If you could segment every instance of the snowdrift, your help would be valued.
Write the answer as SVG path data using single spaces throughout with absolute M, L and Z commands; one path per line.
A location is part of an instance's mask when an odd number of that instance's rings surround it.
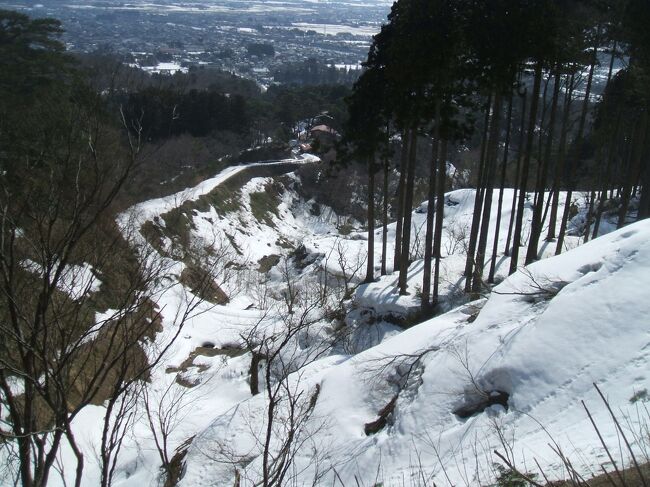
M 642 401 L 649 386 L 650 334 L 648 289 L 650 285 L 650 222 L 643 221 L 604 236 L 571 251 L 524 268 L 498 285 L 488 299 L 466 305 L 416 326 L 356 356 L 333 356 L 313 363 L 293 380 L 306 397 L 316 398 L 313 412 L 298 433 L 292 480 L 298 485 L 322 484 L 369 485 L 381 480 L 386 485 L 485 485 L 494 477 L 495 449 L 510 457 L 521 470 L 537 471 L 537 461 L 548 476 L 563 477 L 562 462 L 553 449 L 560 448 L 582 473 L 596 472 L 608 460 L 581 402 L 586 404 L 609 447 L 624 458 L 613 421 L 592 383 L 596 382 L 627 429 L 635 450 L 642 453 L 649 446 L 634 434 L 648 424 Z M 216 419 L 211 426 L 195 439 L 187 454 L 183 486 L 232 484 L 235 468 L 242 474 L 242 485 L 249 485 L 261 475 L 261 446 L 254 436 L 264 430 L 267 402 L 263 393 L 243 402 Z M 372 435 L 365 426 L 378 420 L 381 411 L 385 420 Z

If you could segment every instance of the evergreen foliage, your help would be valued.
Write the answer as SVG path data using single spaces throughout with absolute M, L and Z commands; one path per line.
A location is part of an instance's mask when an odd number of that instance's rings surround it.
M 432 154 L 428 180 L 429 202 L 422 296 L 423 310 L 436 303 L 437 276 L 433 282 L 433 303 L 429 303 L 431 280 L 429 271 L 432 257 L 439 255 L 432 206 L 444 193 L 444 164 L 436 163 L 446 156 L 446 145 L 473 138 L 481 107 L 485 112 L 480 151 L 474 169 L 477 191 L 466 265 L 466 291 L 476 295 L 483 290 L 492 197 L 499 178 L 499 212 L 508 179 L 518 193 L 509 230 L 510 273 L 518 269 L 520 247 L 527 243 L 525 264 L 537 260 L 543 228 L 550 226 L 546 239 L 554 242 L 556 221 L 561 223 L 556 245 L 557 253 L 562 252 L 566 238 L 575 189 L 591 190 L 591 203 L 583 238 L 597 234 L 606 201 L 616 197 L 620 226 L 625 224 L 632 199 L 639 199 L 639 218 L 650 216 L 650 163 L 648 159 L 648 97 L 650 64 L 649 3 L 643 0 L 590 2 L 581 0 L 500 0 L 489 2 L 470 0 L 399 0 L 393 5 L 386 24 L 374 38 L 363 73 L 349 99 L 350 124 L 345 135 L 346 144 L 355 148 L 351 152 L 375 169 L 373 161 L 383 139 L 401 133 L 402 161 L 397 202 L 396 270 L 400 271 L 399 288 L 404 295 L 409 262 L 411 196 L 415 174 L 408 160 L 420 138 L 431 138 Z M 606 52 L 610 68 L 603 96 L 595 95 L 595 71 L 604 60 Z M 523 232 L 527 197 L 532 189 L 533 215 L 528 243 Z M 567 190 L 564 213 L 559 215 L 559 191 Z M 616 61 L 626 64 L 616 75 L 612 70 Z M 495 237 L 491 258 L 495 260 L 497 243 Z M 514 162 L 511 153 L 516 153 L 516 168 L 508 168 Z M 493 261 L 489 281 L 494 279 Z

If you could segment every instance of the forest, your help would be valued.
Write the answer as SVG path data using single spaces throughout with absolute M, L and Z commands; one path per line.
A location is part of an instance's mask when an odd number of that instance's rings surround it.
M 152 373 L 205 297 L 189 298 L 176 316 L 166 316 L 165 322 L 179 325 L 168 343 L 160 347 L 151 340 L 161 331 L 162 311 L 155 301 L 167 291 L 154 289 L 167 279 L 176 278 L 168 265 L 139 252 L 133 240 L 140 229 L 132 223 L 115 221 L 133 204 L 177 192 L 231 166 L 257 159 L 284 159 L 289 153 L 288 141 L 295 137 L 296 123 L 326 111 L 342 119 L 348 86 L 279 86 L 263 93 L 255 83 L 217 70 L 199 69 L 167 77 L 148 75 L 105 53 L 83 54 L 68 52 L 60 39 L 63 31 L 58 19 L 32 18 L 16 11 L 0 10 L 0 266 L 2 284 L 0 312 L 0 449 L 2 453 L 0 480 L 27 486 L 45 485 L 61 473 L 61 444 L 69 445 L 76 460 L 74 485 L 82 485 L 84 466 L 89 467 L 71 425 L 91 406 L 103 405 L 106 409 L 99 448 L 93 454 L 102 465 L 98 483 L 111 486 L 126 425 L 114 416 L 127 417 Z M 218 271 L 229 263 L 224 259 L 204 272 L 190 272 L 189 286 L 202 297 Z
M 387 193 L 391 151 L 399 150 L 399 180 L 396 210 L 398 244 L 394 256 L 381 255 L 382 273 L 386 270 L 385 259 L 392 257 L 400 275 L 400 292 L 405 294 L 409 262 L 410 224 L 417 144 L 432 144 L 428 175 L 428 205 L 422 293 L 423 311 L 435 306 L 438 296 L 440 250 L 447 161 L 455 148 L 478 135 L 480 142 L 479 157 L 472 176 L 477 189 L 465 271 L 465 291 L 476 294 L 493 282 L 498 242 L 487 240 L 493 198 L 498 198 L 500 216 L 504 187 L 514 187 L 517 193 L 509 222 L 496 222 L 509 228 L 505 253 L 510 256 L 510 274 L 522 263 L 536 262 L 543 242 L 550 242 L 561 253 L 572 209 L 572 196 L 577 189 L 589 191 L 589 210 L 583 236 L 585 242 L 598 234 L 603 211 L 618 211 L 618 229 L 626 224 L 631 203 L 639 220 L 650 215 L 648 120 L 650 85 L 650 39 L 647 28 L 650 8 L 646 1 L 431 1 L 403 0 L 394 4 L 388 19 L 370 49 L 364 70 L 349 99 L 349 120 L 345 132 L 348 152 L 367 167 L 369 189 L 368 222 L 375 222 L 374 179 L 383 177 L 384 202 L 390 198 Z M 532 226 L 525 256 L 520 254 L 524 208 L 531 203 L 533 208 Z M 368 280 L 373 280 L 372 237 L 374 226 L 368 228 Z M 604 73 L 605 82 L 599 93 L 594 92 L 597 73 Z M 558 213 L 560 192 L 566 190 L 564 211 Z M 386 226 L 388 206 L 384 203 L 382 223 Z M 615 63 L 621 62 L 624 68 L 614 71 Z M 402 142 L 397 150 L 393 141 L 396 137 Z M 433 277 L 427 272 L 435 262 Z M 562 222 L 557 236 L 555 222 Z
M 60 22 L 0 9 L 0 485 L 204 485 L 385 485 L 382 474 L 398 485 L 444 485 L 551 486 L 546 476 L 555 461 L 574 487 L 588 485 L 541 422 L 560 417 L 559 428 L 594 426 L 598 440 L 570 437 L 591 448 L 599 440 L 605 453 L 583 455 L 609 480 L 614 471 L 622 486 L 644 485 L 650 455 L 647 402 L 647 309 L 648 221 L 650 207 L 650 2 L 639 0 L 398 0 L 373 42 L 362 70 L 341 74 L 308 61 L 284 68 L 287 78 L 302 81 L 260 89 L 254 82 L 206 67 L 168 76 L 147 74 L 106 53 L 76 54 L 65 50 Z M 504 432 L 508 421 L 535 431 L 534 446 L 549 445 L 555 456 L 528 475 Z M 639 419 L 613 409 L 596 382 L 608 384 L 614 407 L 633 405 Z M 528 412 L 547 400 L 554 413 L 538 419 Z M 273 56 L 271 44 L 250 45 L 251 55 Z M 589 418 L 579 421 L 568 401 L 579 400 Z M 643 482 L 626 482 L 618 467 L 631 469 Z M 318 158 L 326 150 L 336 154 L 330 164 Z

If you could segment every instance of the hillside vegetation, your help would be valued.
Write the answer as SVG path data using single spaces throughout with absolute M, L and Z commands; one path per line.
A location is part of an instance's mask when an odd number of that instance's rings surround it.
M 45 486 L 406 486 L 647 486 L 650 481 L 649 340 L 650 235 L 649 6 L 646 0 L 590 1 L 523 0 L 398 0 L 373 44 L 355 86 L 275 86 L 262 93 L 254 83 L 207 69 L 166 77 L 146 75 L 105 55 L 74 56 L 62 46 L 60 23 L 0 9 L 0 485 Z

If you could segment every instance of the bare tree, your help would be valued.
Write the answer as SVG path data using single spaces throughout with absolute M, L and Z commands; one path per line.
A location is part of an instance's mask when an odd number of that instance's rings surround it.
M 313 441 L 313 427 L 319 428 L 320 423 L 310 421 L 320 390 L 318 384 L 312 392 L 304 389 L 301 382 L 301 371 L 305 366 L 328 353 L 333 343 L 309 339 L 309 333 L 323 320 L 322 295 L 320 290 L 295 282 L 289 263 L 285 260 L 282 270 L 282 289 L 271 307 L 265 311 L 257 324 L 246 334 L 241 336 L 246 348 L 251 351 L 250 379 L 251 395 L 263 394 L 266 405 L 263 426 L 260 431 L 252 431 L 259 451 L 245 455 L 260 459 L 261 465 L 260 478 L 253 483 L 264 487 L 287 485 L 298 475 L 294 461 L 298 452 Z M 211 452 L 209 456 L 234 465 L 242 462 L 241 456 L 221 447 L 215 452 Z M 323 473 L 318 466 L 315 470 L 314 485 Z M 362 262 L 357 271 L 364 269 Z M 314 446 L 314 459 L 318 456 Z M 246 475 L 237 471 L 237 476 Z
M 175 284 L 169 263 L 148 246 L 138 244 L 137 229 L 124 218 L 120 229 L 114 222 L 114 208 L 123 186 L 140 164 L 141 124 L 122 115 L 122 129 L 106 124 L 100 100 L 91 96 L 92 103 L 69 103 L 65 100 L 45 100 L 39 116 L 51 118 L 50 130 L 32 143 L 39 156 L 35 161 L 25 152 L 23 162 L 0 174 L 0 405 L 8 418 L 0 427 L 1 442 L 13 453 L 6 458 L 15 462 L 22 486 L 46 486 L 62 444 L 67 443 L 76 458 L 72 472 L 66 472 L 78 487 L 82 483 L 85 460 L 74 433 L 73 421 L 88 404 L 108 404 L 101 445 L 102 485 L 110 485 L 124 433 L 132 417 L 132 396 L 138 389 L 137 383 L 147 379 L 151 369 L 158 364 L 202 299 L 191 292 L 175 311 L 165 310 L 164 322 L 169 331 L 152 354 L 145 347 L 161 329 L 164 314 L 154 303 Z
M 348 299 L 351 297 L 355 287 L 354 283 L 360 281 L 359 274 L 363 268 L 366 261 L 366 257 L 360 250 L 355 253 L 350 253 L 341 239 L 337 239 L 335 245 L 336 251 L 337 263 L 340 269 L 345 291 L 344 299 Z
M 5 173 L 0 179 L 0 278 L 2 282 L 1 332 L 3 353 L 0 357 L 0 402 L 8 412 L 9 422 L 1 432 L 4 441 L 16 442 L 22 485 L 46 485 L 61 442 L 67 440 L 77 457 L 76 485 L 80 485 L 84 459 L 77 448 L 70 424 L 81 409 L 98 398 L 115 365 L 124 361 L 131 362 L 137 340 L 150 325 L 149 316 L 136 316 L 146 300 L 141 284 L 147 277 L 136 264 L 121 301 L 115 294 L 106 298 L 121 308 L 118 324 L 105 319 L 95 323 L 94 312 L 97 307 L 90 297 L 93 283 L 98 281 L 92 271 L 100 268 L 124 246 L 116 228 L 108 222 L 109 208 L 136 164 L 139 147 L 138 134 L 129 133 L 128 146 L 126 151 L 102 124 L 92 107 L 74 105 L 62 107 L 53 102 L 52 110 L 64 109 L 71 118 L 67 125 L 61 125 L 45 143 L 37 166 L 18 165 L 13 175 Z M 140 330 L 129 329 L 133 340 L 122 341 L 128 322 L 139 320 Z M 60 150 L 63 136 L 68 140 L 67 150 Z M 22 184 L 15 185 L 17 176 Z
M 100 479 L 102 487 L 112 485 L 119 455 L 125 438 L 133 426 L 138 416 L 138 404 L 139 398 L 143 391 L 146 391 L 146 387 L 142 381 L 133 382 L 120 394 L 108 399 L 102 432 L 101 444 L 97 459 L 101 473 Z M 65 478 L 64 473 L 60 477 Z
M 171 436 L 188 413 L 191 405 L 188 396 L 189 389 L 180 386 L 175 382 L 171 382 L 163 390 L 156 390 L 150 387 L 144 388 L 142 396 L 142 404 L 149 428 L 153 438 L 161 463 L 161 471 L 165 479 L 169 479 L 172 474 L 172 460 L 173 454 L 170 441 Z

